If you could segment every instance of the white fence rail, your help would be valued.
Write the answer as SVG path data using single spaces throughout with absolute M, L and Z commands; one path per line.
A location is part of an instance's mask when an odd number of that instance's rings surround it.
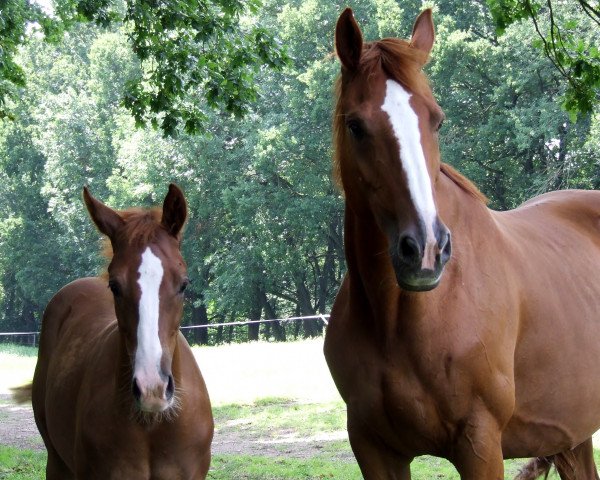
M 272 319 L 252 320 L 248 320 L 237 322 L 214 323 L 203 325 L 192 325 L 180 327 L 181 330 L 190 330 L 194 329 L 227 327 L 232 326 L 243 326 L 274 322 L 286 322 L 302 320 L 321 320 L 326 326 L 328 323 L 330 315 L 328 314 L 317 314 L 319 315 L 305 316 L 300 316 Z M 0 332 L 0 342 L 17 338 L 18 337 L 24 337 L 31 336 L 31 342 L 20 342 L 18 343 L 26 344 L 37 345 L 37 340 L 40 332 Z
M 248 320 L 240 322 L 234 322 L 216 323 L 201 325 L 183 326 L 179 328 L 182 330 L 186 329 L 205 328 L 215 328 L 229 326 L 243 326 L 253 324 L 275 322 L 281 322 L 302 320 L 319 319 L 327 326 L 330 315 L 328 314 L 324 314 L 322 315 L 318 315 L 298 317 L 291 317 L 274 319 L 252 320 Z

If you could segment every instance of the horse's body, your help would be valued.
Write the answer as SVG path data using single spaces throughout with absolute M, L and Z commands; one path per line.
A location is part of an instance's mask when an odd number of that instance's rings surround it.
M 463 479 L 503 479 L 503 457 L 553 457 L 562 478 L 597 479 L 590 436 L 600 427 L 600 224 L 600 192 L 568 191 L 545 194 L 508 213 L 488 210 L 475 188 L 449 166 L 440 164 L 435 138 L 428 133 L 422 101 L 431 102 L 426 92 L 416 92 L 410 106 L 419 114 L 420 135 L 439 218 L 433 226 L 440 230 L 431 246 L 421 239 L 419 227 L 404 218 L 419 208 L 398 205 L 407 188 L 395 188 L 405 180 L 402 171 L 376 172 L 386 166 L 386 154 L 399 163 L 398 154 L 388 154 L 389 142 L 379 151 L 375 134 L 389 135 L 391 128 L 383 126 L 368 103 L 385 104 L 375 91 L 391 74 L 370 69 L 363 96 L 349 93 L 363 78 L 357 57 L 369 55 L 378 46 L 354 46 L 361 33 L 348 10 L 339 19 L 335 43 L 343 65 L 337 116 L 337 151 L 341 180 L 346 195 L 345 244 L 348 271 L 334 305 L 326 336 L 325 355 L 337 387 L 347 405 L 349 438 L 365 479 L 410 479 L 410 462 L 416 455 L 431 454 L 452 460 Z M 416 22 L 411 49 L 422 47 L 424 37 L 433 36 L 423 15 Z M 450 250 L 446 230 L 452 233 L 452 257 L 445 266 L 444 253 Z M 431 118 L 436 111 L 428 102 Z M 428 247 L 435 253 L 427 259 Z M 384 194 L 395 201 L 384 202 Z
M 161 342 L 173 348 L 160 360 L 162 369 L 171 379 L 173 400 L 157 408 L 160 399 L 151 399 L 155 403 L 144 405 L 147 386 L 139 373 L 135 376 L 132 395 L 132 378 L 136 365 L 131 363 L 134 356 L 129 336 L 136 325 L 128 325 L 124 312 L 128 312 L 132 318 L 137 316 L 136 308 L 127 298 L 129 287 L 123 285 L 119 298 L 126 297 L 116 316 L 115 301 L 105 278 L 83 278 L 75 281 L 62 288 L 49 303 L 44 313 L 38 360 L 32 387 L 32 401 L 36 422 L 48 450 L 47 479 L 52 480 L 80 479 L 193 480 L 205 478 L 209 465 L 213 424 L 209 399 L 202 376 L 189 346 L 177 329 L 180 313 L 175 309 L 173 340 Z M 170 240 L 166 232 L 160 231 L 149 245 L 161 257 L 165 271 L 178 243 Z M 161 286 L 161 301 L 168 296 L 168 291 Z M 161 391 L 161 396 L 168 397 L 170 386 Z M 129 261 L 135 262 L 136 256 L 128 252 Z M 167 325 L 161 321 L 160 330 L 167 330 Z M 113 241 L 113 249 L 117 252 L 118 242 Z M 150 388 L 159 392 L 157 385 Z

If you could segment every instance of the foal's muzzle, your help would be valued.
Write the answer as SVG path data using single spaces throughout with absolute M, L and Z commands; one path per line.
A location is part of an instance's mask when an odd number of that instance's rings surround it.
M 451 234 L 445 225 L 438 221 L 434 231 L 435 238 L 427 240 L 425 233 L 419 229 L 414 233 L 408 230 L 399 235 L 395 241 L 391 242 L 390 253 L 398 285 L 404 290 L 413 291 L 428 291 L 436 287 L 440 282 L 444 267 L 451 255 Z
M 172 374 L 165 375 L 161 373 L 158 380 L 151 382 L 142 377 L 134 377 L 132 383 L 132 393 L 136 401 L 137 406 L 141 411 L 157 413 L 166 410 L 172 406 L 175 386 Z

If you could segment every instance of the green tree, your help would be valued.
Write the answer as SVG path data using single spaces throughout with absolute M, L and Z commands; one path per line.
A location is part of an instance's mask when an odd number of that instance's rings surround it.
M 438 28 L 438 42 L 430 69 L 434 90 L 446 114 L 447 120 L 441 132 L 442 158 L 457 166 L 480 186 L 490 198 L 493 207 L 501 209 L 513 208 L 532 195 L 553 189 L 570 187 L 590 188 L 593 169 L 598 160 L 598 155 L 583 155 L 581 149 L 589 133 L 589 121 L 584 118 L 574 123 L 560 107 L 560 99 L 566 89 L 556 71 L 550 67 L 548 60 L 538 55 L 530 42 L 536 35 L 534 28 L 527 23 L 511 25 L 499 39 L 456 28 L 453 18 L 444 16 Z
M 139 128 L 121 101 L 135 79 L 148 74 L 147 65 L 131 50 L 131 25 L 114 24 L 108 29 L 74 21 L 60 43 L 50 44 L 33 35 L 15 57 L 29 83 L 12 105 L 15 120 L 0 122 L 0 322 L 3 328 L 34 329 L 47 300 L 60 286 L 77 277 L 97 274 L 104 262 L 99 255 L 99 237 L 79 199 L 82 186 L 88 183 L 94 194 L 115 208 L 160 204 L 169 181 L 183 186 L 190 207 L 183 247 L 191 281 L 185 325 L 328 312 L 345 267 L 342 243 L 342 199 L 331 179 L 331 117 L 339 65 L 333 54 L 333 29 L 344 2 L 268 0 L 256 15 L 240 16 L 243 25 L 263 25 L 282 39 L 293 60 L 281 71 L 260 68 L 254 80 L 258 98 L 243 118 L 213 107 L 195 91 L 182 97 L 184 102 L 197 102 L 205 116 L 205 135 L 164 136 L 159 129 Z M 442 156 L 475 181 L 491 199 L 493 208 L 510 208 L 536 193 L 553 188 L 599 186 L 599 112 L 573 120 L 559 106 L 567 86 L 548 60 L 531 46 L 538 33 L 530 22 L 513 23 L 499 37 L 489 10 L 482 1 L 442 0 L 436 6 L 437 43 L 428 70 L 436 96 L 448 117 L 441 133 Z M 421 1 L 359 0 L 351 2 L 368 40 L 390 35 L 407 38 Z M 280 339 L 319 334 L 318 322 L 297 322 L 239 329 L 222 328 L 190 332 L 190 341 L 207 342 L 264 338 Z
M 569 1 L 557 0 L 487 0 L 498 31 L 502 34 L 508 26 L 522 19 L 529 19 L 535 27 L 538 39 L 535 43 L 551 61 L 554 66 L 567 81 L 568 85 L 564 95 L 564 106 L 573 116 L 579 113 L 586 115 L 592 112 L 598 100 L 600 89 L 600 51 L 597 47 L 600 36 L 600 3 L 586 0 Z
M 129 80 L 122 100 L 139 124 L 153 123 L 170 136 L 182 128 L 189 133 L 195 133 L 205 130 L 206 107 L 220 108 L 239 116 L 247 112 L 249 102 L 256 100 L 257 90 L 254 78 L 261 67 L 282 68 L 287 60 L 284 50 L 271 33 L 253 20 L 260 5 L 259 0 L 203 0 L 192 2 L 141 0 L 116 1 L 100 0 L 56 0 L 54 15 L 47 14 L 35 3 L 16 0 L 4 0 L 0 12 L 0 116 L 11 115 L 7 100 L 16 99 L 26 80 L 23 70 L 14 60 L 18 47 L 37 34 L 43 34 L 46 39 L 55 42 L 80 22 L 91 21 L 104 27 L 124 24 L 129 38 L 129 45 L 140 61 L 141 67 L 133 78 Z

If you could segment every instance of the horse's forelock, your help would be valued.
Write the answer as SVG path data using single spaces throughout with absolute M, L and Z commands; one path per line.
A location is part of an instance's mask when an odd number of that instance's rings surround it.
M 410 91 L 417 93 L 425 93 L 430 91 L 427 79 L 425 75 L 422 71 L 422 67 L 428 62 L 428 54 L 410 46 L 409 42 L 401 39 L 393 38 L 386 38 L 378 41 L 366 44 L 361 59 L 359 70 L 369 73 L 378 68 L 383 69 L 389 77 L 395 80 Z
M 162 212 L 161 208 L 144 209 L 138 208 L 133 208 L 117 212 L 125 221 L 123 226 L 117 233 L 117 240 L 123 241 L 127 246 L 141 247 L 150 243 L 154 240 L 160 231 L 165 231 L 161 223 Z M 102 254 L 109 262 L 113 256 L 113 247 L 110 239 L 106 238 L 103 243 Z

